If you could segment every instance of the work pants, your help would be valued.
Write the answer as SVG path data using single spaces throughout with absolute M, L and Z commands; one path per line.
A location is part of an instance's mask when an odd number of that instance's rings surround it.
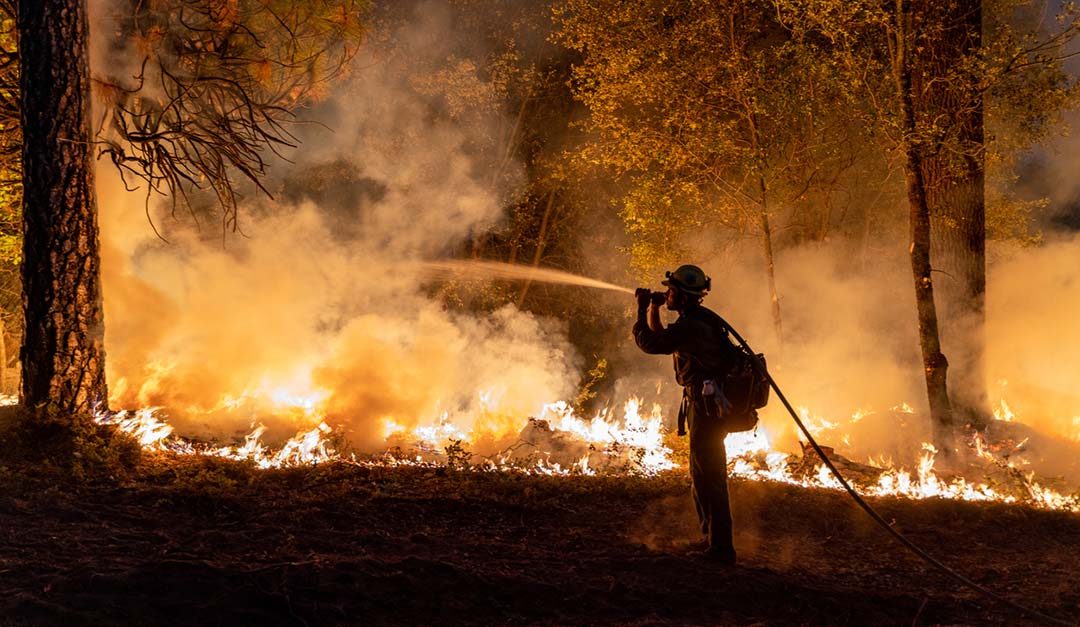
M 732 534 L 732 523 L 727 482 L 727 460 L 724 440 L 726 433 L 719 418 L 705 414 L 703 405 L 699 402 L 688 402 L 687 420 L 689 428 L 690 470 L 693 495 L 702 531 L 713 550 L 735 556 Z

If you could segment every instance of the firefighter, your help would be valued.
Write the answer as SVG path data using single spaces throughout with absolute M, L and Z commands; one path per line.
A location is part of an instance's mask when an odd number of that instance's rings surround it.
M 737 560 L 732 537 L 732 523 L 729 504 L 722 395 L 717 399 L 717 383 L 739 363 L 740 353 L 715 313 L 700 304 L 711 286 L 711 279 L 698 266 L 682 265 L 673 272 L 667 272 L 663 285 L 667 287 L 666 294 L 642 288 L 637 289 L 638 315 L 633 331 L 637 346 L 647 354 L 673 354 L 676 382 L 683 387 L 683 399 L 679 417 L 679 435 L 684 435 L 684 423 L 689 425 L 690 472 L 693 496 L 702 530 L 708 545 L 703 554 L 706 559 L 731 566 Z M 661 304 L 678 313 L 678 319 L 665 328 L 661 322 L 659 308 Z

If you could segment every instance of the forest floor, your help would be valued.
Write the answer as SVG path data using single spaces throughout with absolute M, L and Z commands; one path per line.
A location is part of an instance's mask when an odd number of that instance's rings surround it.
M 731 488 L 740 564 L 728 569 L 699 560 L 689 544 L 695 524 L 688 483 L 681 472 L 657 477 L 546 477 L 427 468 L 369 468 L 340 463 L 305 469 L 260 471 L 239 462 L 147 455 L 127 477 L 58 480 L 55 474 L 7 465 L 0 468 L 0 625 L 175 625 L 586 624 L 1025 624 L 1028 620 L 963 588 L 903 551 L 841 493 L 735 480 Z M 1002 594 L 1068 621 L 1080 621 L 1080 516 L 1016 506 L 940 501 L 873 499 L 874 506 L 908 536 L 963 573 Z

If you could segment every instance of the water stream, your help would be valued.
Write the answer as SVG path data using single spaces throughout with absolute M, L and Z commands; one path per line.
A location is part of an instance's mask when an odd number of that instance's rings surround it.
M 528 281 L 581 286 L 633 294 L 633 289 L 606 282 L 558 270 L 511 264 L 500 262 L 476 260 L 441 260 L 437 261 L 422 262 L 420 266 L 422 274 L 431 278 L 446 279 Z

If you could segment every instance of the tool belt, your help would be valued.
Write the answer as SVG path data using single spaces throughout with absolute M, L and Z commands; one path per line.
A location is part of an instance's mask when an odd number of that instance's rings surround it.
M 687 418 L 695 403 L 701 415 L 695 415 L 695 419 L 699 420 L 704 419 L 721 421 L 724 431 L 729 432 L 749 431 L 757 427 L 758 417 L 756 410 L 749 408 L 743 411 L 738 411 L 727 398 L 723 391 L 723 386 L 714 389 L 714 394 L 704 394 L 700 388 L 700 383 L 697 390 L 694 386 L 683 386 L 683 397 L 678 416 L 678 426 L 677 435 L 683 436 L 687 434 L 686 428 Z
M 687 434 L 686 425 L 690 411 L 695 411 L 695 420 L 703 419 L 718 420 L 722 418 L 723 411 L 717 405 L 715 396 L 706 397 L 700 389 L 695 390 L 693 386 L 683 386 L 683 397 L 678 416 L 678 426 L 677 435 L 682 436 Z

